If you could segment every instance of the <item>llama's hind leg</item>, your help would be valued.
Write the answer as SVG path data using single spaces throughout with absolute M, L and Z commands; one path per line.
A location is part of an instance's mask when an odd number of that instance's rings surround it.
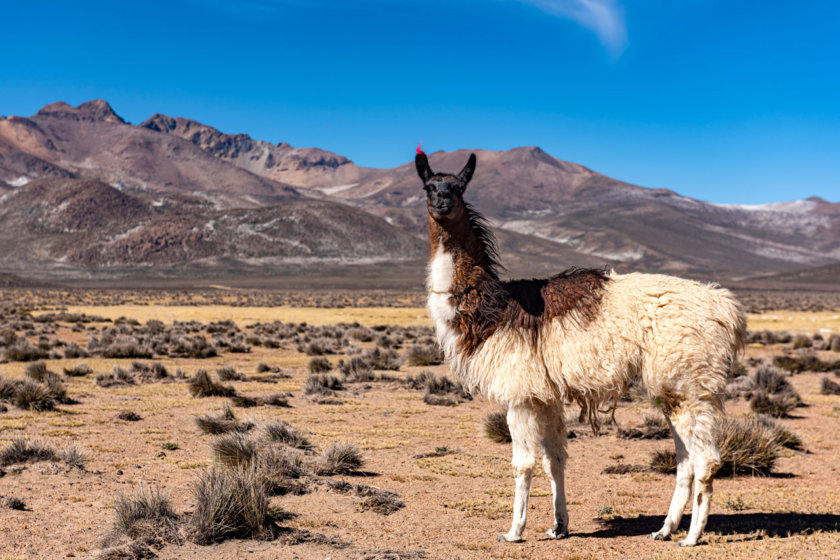
M 554 525 L 545 533 L 554 538 L 563 538 L 569 535 L 568 526 L 569 522 L 564 485 L 564 473 L 567 456 L 566 447 L 566 432 L 562 408 L 546 410 L 547 416 L 544 423 L 545 427 L 545 433 L 542 439 L 541 445 L 543 457 L 543 468 L 550 478 L 553 498 Z
M 507 415 L 507 420 L 512 439 L 513 457 L 512 463 L 516 473 L 515 493 L 512 524 L 508 533 L 499 536 L 498 541 L 503 542 L 522 542 L 522 534 L 526 525 L 528 500 L 531 480 L 536 461 L 543 429 L 539 412 L 533 408 L 524 406 L 510 406 Z
M 721 464 L 720 454 L 714 434 L 714 429 L 717 418 L 715 407 L 709 403 L 698 403 L 699 411 L 695 412 L 695 427 L 691 447 L 691 457 L 695 474 L 694 487 L 694 498 L 691 522 L 687 537 L 678 543 L 681 546 L 693 546 L 697 544 L 707 522 L 713 491 L 713 477 Z
M 691 486 L 694 475 L 694 466 L 691 460 L 688 445 L 690 444 L 693 432 L 693 421 L 690 415 L 686 413 L 675 415 L 673 419 L 668 419 L 675 445 L 677 463 L 676 484 L 670 507 L 662 528 L 658 531 L 651 534 L 649 538 L 657 540 L 667 539 L 679 525 L 691 493 Z

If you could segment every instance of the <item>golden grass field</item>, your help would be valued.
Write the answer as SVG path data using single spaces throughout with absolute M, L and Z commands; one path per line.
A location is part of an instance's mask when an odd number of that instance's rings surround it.
M 382 307 L 354 308 L 298 308 L 286 306 L 272 307 L 234 307 L 222 305 L 179 306 L 157 305 L 144 305 L 101 306 L 89 305 L 67 306 L 67 311 L 73 313 L 84 313 L 108 318 L 129 317 L 144 322 L 152 318 L 166 322 L 195 320 L 204 321 L 232 320 L 241 326 L 258 321 L 306 322 L 315 325 L 334 324 L 340 322 L 357 322 L 363 325 L 393 324 L 407 326 L 430 324 L 426 308 L 404 308 Z M 769 330 L 811 334 L 820 331 L 840 333 L 840 311 L 805 312 L 801 311 L 771 310 L 761 313 L 752 313 L 748 315 L 749 330 Z
M 344 404 L 317 404 L 302 393 L 310 357 L 289 347 L 273 349 L 255 345 L 248 354 L 224 354 L 210 359 L 160 358 L 169 371 L 181 368 L 190 376 L 200 367 L 212 372 L 224 365 L 252 375 L 262 362 L 289 374 L 274 385 L 250 380 L 230 382 L 241 395 L 291 391 L 290 408 L 264 407 L 234 410 L 238 417 L 259 423 L 279 418 L 309 433 L 318 448 L 337 442 L 353 442 L 364 451 L 366 475 L 341 477 L 397 493 L 406 507 L 388 516 L 360 510 L 358 499 L 318 487 L 303 495 L 274 497 L 272 503 L 288 512 L 284 526 L 350 543 L 343 549 L 329 544 L 233 539 L 209 546 L 169 544 L 156 552 L 160 558 L 349 559 L 513 559 L 561 557 L 575 559 L 840 558 L 840 429 L 840 396 L 819 394 L 820 374 L 803 373 L 789 379 L 807 405 L 780 422 L 802 438 L 807 452 L 785 451 L 777 462 L 774 477 L 724 477 L 715 482 L 716 493 L 703 546 L 682 550 L 670 542 L 653 542 L 644 537 L 660 525 L 673 489 L 674 477 L 648 471 L 621 475 L 601 473 L 615 464 L 646 465 L 651 451 L 674 446 L 671 441 L 619 440 L 614 426 L 597 438 L 567 414 L 575 439 L 570 439 L 567 487 L 572 535 L 568 540 L 552 541 L 540 534 L 551 524 L 550 488 L 543 474 L 535 476 L 525 543 L 497 543 L 494 537 L 508 529 L 513 487 L 508 444 L 494 443 L 482 435 L 482 418 L 497 407 L 480 398 L 450 407 L 425 405 L 422 393 L 397 382 L 350 384 L 339 395 Z M 33 412 L 12 408 L 0 415 L 0 447 L 19 437 L 37 438 L 59 447 L 74 442 L 90 456 L 84 471 L 51 468 L 45 463 L 29 463 L 0 477 L 0 495 L 21 497 L 28 507 L 25 511 L 0 510 L 0 559 L 97 557 L 100 540 L 112 525 L 115 496 L 157 486 L 169 495 L 177 513 L 186 515 L 196 507 L 191 485 L 212 461 L 209 436 L 198 433 L 193 418 L 206 413 L 218 414 L 227 398 L 191 398 L 184 383 L 157 383 L 101 388 L 88 376 L 66 378 L 68 391 L 80 404 L 62 405 L 55 412 Z M 320 308 L 151 305 L 69 306 L 66 311 L 117 319 L 206 322 L 232 319 L 241 328 L 256 322 L 279 321 L 326 325 L 342 322 L 366 325 L 429 325 L 424 308 Z M 838 312 L 770 312 L 750 316 L 750 329 L 813 333 L 821 329 L 840 332 Z M 653 409 L 650 401 L 622 402 L 615 416 L 621 426 L 636 426 Z M 95 358 L 46 360 L 53 372 L 85 360 L 96 373 L 110 371 L 115 364 L 129 367 L 133 360 Z M 55 336 L 84 346 L 88 335 L 59 323 Z M 748 347 L 745 359 L 781 354 L 782 347 Z M 0 363 L 2 376 L 22 378 L 26 363 Z M 393 374 L 398 380 L 427 368 L 445 376 L 445 365 L 428 368 L 403 366 Z M 726 403 L 730 415 L 748 414 L 748 404 L 740 398 Z M 126 409 L 141 414 L 142 422 L 122 422 L 113 417 Z M 443 456 L 414 458 L 438 448 L 449 450 Z M 161 450 L 165 443 L 177 443 L 177 450 Z M 332 364 L 347 355 L 330 355 Z

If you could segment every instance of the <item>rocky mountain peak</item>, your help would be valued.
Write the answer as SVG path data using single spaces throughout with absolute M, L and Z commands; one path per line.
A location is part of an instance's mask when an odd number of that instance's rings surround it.
M 37 112 L 36 116 L 47 117 L 79 121 L 106 122 L 122 124 L 126 124 L 126 121 L 115 112 L 108 102 L 102 99 L 96 99 L 81 104 L 76 107 L 74 107 L 65 102 L 61 101 L 46 105 Z

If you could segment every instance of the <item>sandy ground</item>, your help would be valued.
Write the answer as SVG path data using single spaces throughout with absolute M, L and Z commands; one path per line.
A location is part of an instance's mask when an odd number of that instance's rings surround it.
M 394 382 L 352 386 L 342 394 L 344 405 L 317 405 L 302 396 L 307 357 L 292 350 L 273 350 L 257 347 L 249 354 L 228 355 L 208 360 L 164 359 L 165 366 L 192 371 L 230 365 L 251 375 L 259 362 L 281 367 L 293 376 L 276 384 L 232 382 L 239 393 L 249 395 L 291 390 L 290 408 L 235 409 L 239 418 L 282 419 L 310 433 L 319 448 L 339 440 L 357 443 L 365 452 L 367 475 L 343 477 L 397 493 L 406 507 L 388 516 L 359 510 L 357 498 L 317 488 L 305 495 L 273 498 L 290 515 L 282 524 L 336 538 L 347 547 L 311 544 L 287 545 L 272 541 L 234 540 L 212 546 L 170 545 L 157 553 L 162 558 L 336 559 L 485 558 L 840 558 L 840 429 L 840 396 L 819 395 L 820 374 L 800 374 L 790 379 L 808 406 L 796 409 L 794 417 L 780 422 L 803 438 L 807 452 L 787 452 L 778 460 L 775 476 L 723 478 L 716 481 L 714 502 L 703 546 L 681 550 L 672 542 L 653 542 L 645 536 L 660 527 L 673 489 L 674 477 L 648 472 L 619 475 L 602 474 L 603 469 L 614 464 L 647 465 L 651 451 L 673 446 L 670 441 L 630 441 L 617 438 L 614 427 L 596 439 L 584 426 L 572 425 L 566 481 L 572 536 L 556 542 L 541 534 L 551 523 L 550 489 L 545 475 L 535 476 L 524 544 L 496 543 L 496 535 L 508 530 L 513 488 L 508 444 L 493 443 L 482 434 L 481 419 L 496 407 L 480 398 L 451 408 L 424 405 L 421 393 Z M 37 437 L 59 448 L 72 442 L 82 447 L 91 457 L 83 472 L 40 462 L 7 471 L 0 479 L 0 495 L 20 497 L 26 504 L 26 511 L 0 510 L 0 555 L 1 559 L 92 557 L 112 523 L 115 496 L 132 493 L 142 486 L 159 486 L 169 494 L 178 514 L 193 510 L 192 484 L 202 469 L 212 462 L 208 436 L 199 434 L 192 419 L 199 414 L 219 412 L 227 398 L 191 398 L 184 383 L 163 383 L 102 389 L 88 376 L 67 379 L 68 390 L 81 404 L 61 406 L 59 411 L 39 413 L 13 409 L 0 415 L 0 446 L 19 436 Z M 620 425 L 637 425 L 650 404 L 624 402 L 615 414 Z M 110 371 L 113 364 L 130 364 L 130 360 L 85 359 L 96 372 Z M 11 377 L 21 376 L 25 363 L 0 364 L 0 372 Z M 336 321 L 402 322 L 397 316 L 363 318 L 336 317 Z M 114 420 L 121 410 L 136 410 L 144 419 L 138 423 Z M 132 316 L 131 309 L 84 310 L 107 316 Z M 749 412 L 744 401 L 728 401 L 728 412 L 733 415 Z M 81 360 L 50 360 L 47 365 L 56 372 Z M 455 451 L 441 457 L 413 458 L 440 447 Z M 57 335 L 66 341 L 80 336 L 63 327 Z M 772 349 L 748 348 L 748 356 L 773 354 Z M 178 450 L 162 451 L 166 442 L 177 443 Z M 402 368 L 401 376 L 424 368 Z M 257 316 L 236 316 L 236 320 L 251 321 Z M 300 315 L 321 313 L 309 308 Z M 444 365 L 431 369 L 445 374 Z

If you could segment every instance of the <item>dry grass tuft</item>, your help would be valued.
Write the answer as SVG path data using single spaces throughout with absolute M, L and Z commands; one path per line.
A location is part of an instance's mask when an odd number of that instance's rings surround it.
M 349 443 L 334 443 L 322 453 L 315 462 L 314 469 L 317 475 L 328 476 L 339 474 L 347 474 L 358 470 L 365 464 L 360 450 L 356 445 Z
M 79 447 L 74 444 L 70 444 L 58 454 L 58 458 L 70 467 L 83 470 L 88 460 L 87 454 Z
M 671 450 L 657 450 L 652 453 L 650 461 L 650 468 L 661 473 L 672 473 L 676 472 L 677 461 L 675 452 Z
M 646 414 L 643 417 L 643 421 L 641 425 L 635 428 L 619 428 L 617 435 L 623 439 L 665 439 L 671 436 L 670 428 L 664 417 L 660 414 Z
M 45 362 L 39 361 L 28 365 L 24 371 L 25 376 L 33 380 L 41 383 L 45 383 L 50 380 L 60 381 L 61 378 L 55 373 L 48 369 Z
M 178 531 L 180 520 L 173 510 L 170 500 L 159 488 L 151 489 L 142 488 L 134 496 L 120 495 L 114 503 L 114 514 L 115 518 L 111 533 L 103 539 L 102 547 L 109 547 L 100 554 L 100 558 L 155 558 L 154 554 L 149 547 L 160 548 L 166 543 L 181 543 Z M 127 552 L 133 556 L 126 556 Z
M 0 451 L 0 466 L 6 466 L 14 464 L 22 463 L 46 461 L 55 461 L 60 457 L 54 448 L 43 442 L 36 440 L 31 440 L 24 438 L 16 438 L 8 445 Z
M 443 363 L 444 356 L 439 347 L 435 344 L 414 344 L 405 352 L 405 360 L 409 366 L 424 366 L 437 365 Z
M 285 422 L 279 420 L 266 423 L 263 429 L 263 433 L 265 438 L 270 441 L 284 444 L 290 447 L 306 451 L 311 451 L 314 447 L 309 440 L 300 430 Z
M 763 391 L 756 391 L 750 400 L 750 407 L 752 411 L 758 414 L 766 414 L 773 417 L 778 418 L 788 417 L 790 412 L 797 407 L 799 401 L 794 393 L 790 392 L 786 392 L 775 394 L 769 394 Z
M 193 542 L 203 545 L 220 542 L 229 538 L 243 538 L 266 539 L 272 538 L 276 533 L 276 513 L 269 508 L 269 489 L 266 481 L 253 466 L 243 466 L 238 468 L 228 469 L 212 468 L 202 473 L 195 485 L 194 492 L 196 504 L 196 509 L 190 520 L 187 534 Z
M 189 392 L 194 397 L 203 397 L 216 396 L 231 397 L 237 393 L 233 387 L 219 384 L 212 380 L 206 370 L 199 369 L 189 383 Z
M 826 395 L 840 395 L 840 384 L 833 381 L 827 376 L 823 376 L 821 379 L 820 393 Z
M 308 395 L 322 395 L 327 396 L 334 395 L 336 391 L 344 389 L 341 379 L 335 376 L 327 374 L 315 374 L 308 377 L 304 384 L 303 389 L 304 393 Z
M 483 428 L 486 436 L 493 441 L 499 443 L 510 443 L 512 440 L 505 414 L 504 412 L 499 411 L 486 414 L 483 420 Z
M 0 507 L 15 510 L 25 510 L 26 506 L 24 501 L 16 497 L 9 497 L 0 495 Z
M 762 415 L 757 415 L 755 418 L 756 421 L 761 423 L 769 429 L 771 433 L 774 442 L 781 447 L 787 448 L 800 451 L 804 450 L 804 445 L 800 437 L 784 427 L 775 420 L 769 417 Z
M 19 408 L 36 411 L 46 411 L 53 410 L 56 404 L 47 387 L 30 379 L 24 379 L 15 382 L 15 392 L 11 400 L 14 405 Z
M 257 447 L 253 439 L 238 432 L 223 435 L 215 439 L 211 444 L 214 457 L 220 464 L 230 467 L 237 467 L 252 464 L 257 457 Z
M 721 455 L 722 464 L 719 475 L 736 475 L 740 474 L 765 475 L 772 470 L 778 454 L 778 446 L 776 432 L 764 422 L 753 417 L 738 419 L 726 418 L 717 424 L 716 436 Z
M 86 362 L 81 362 L 71 367 L 63 369 L 65 375 L 72 377 L 78 377 L 86 375 L 93 373 L 92 369 Z
M 207 414 L 195 418 L 195 422 L 197 427 L 202 433 L 216 435 L 232 432 L 246 432 L 250 430 L 254 427 L 254 423 L 249 421 L 241 421 L 237 420 L 229 406 L 225 405 L 222 410 L 222 414 L 218 416 Z
M 237 380 L 241 381 L 246 379 L 245 375 L 241 373 L 236 371 L 235 367 L 225 366 L 216 369 L 217 377 L 222 381 L 233 381 Z
M 323 357 L 313 357 L 308 363 L 307 368 L 310 373 L 324 373 L 330 371 L 333 367 L 331 362 L 327 358 Z

